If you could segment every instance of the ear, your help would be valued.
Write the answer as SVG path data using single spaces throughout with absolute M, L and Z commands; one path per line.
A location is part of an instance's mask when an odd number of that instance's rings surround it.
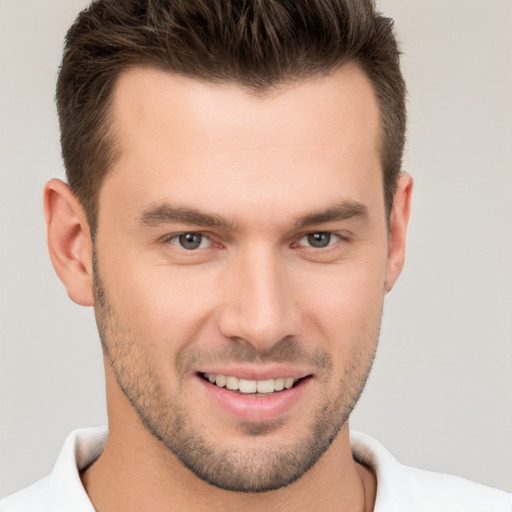
M 390 291 L 401 273 L 404 263 L 405 257 L 406 235 L 410 214 L 413 183 L 411 176 L 405 173 L 400 176 L 395 194 L 390 217 L 388 253 L 386 280 L 386 292 Z
M 92 288 L 92 244 L 89 226 L 84 210 L 76 197 L 65 183 L 57 179 L 52 179 L 46 185 L 44 191 L 44 210 L 47 227 L 47 239 L 50 257 L 54 268 L 67 290 L 69 297 L 79 305 L 92 306 L 94 302 Z

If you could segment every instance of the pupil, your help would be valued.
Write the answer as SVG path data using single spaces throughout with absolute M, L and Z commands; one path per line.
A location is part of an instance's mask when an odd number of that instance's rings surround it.
M 197 249 L 200 245 L 202 240 L 202 235 L 194 233 L 186 233 L 179 236 L 179 241 L 181 246 L 186 249 L 189 250 Z
M 308 241 L 309 243 L 312 247 L 321 248 L 325 247 L 329 245 L 331 236 L 330 233 L 320 232 L 318 233 L 313 233 L 308 235 Z

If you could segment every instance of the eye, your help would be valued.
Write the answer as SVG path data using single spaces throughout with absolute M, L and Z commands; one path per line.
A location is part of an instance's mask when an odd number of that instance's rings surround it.
M 170 238 L 170 242 L 188 251 L 193 251 L 199 249 L 205 248 L 209 246 L 211 242 L 208 237 L 200 233 L 188 232 L 174 235 Z
M 306 235 L 299 239 L 298 244 L 304 246 L 304 245 L 319 249 L 327 247 L 339 241 L 342 238 L 339 236 L 329 232 L 314 232 Z

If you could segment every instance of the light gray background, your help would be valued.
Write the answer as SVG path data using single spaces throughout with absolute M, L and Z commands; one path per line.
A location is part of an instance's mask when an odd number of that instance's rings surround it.
M 398 284 L 388 298 L 379 353 L 370 382 L 352 420 L 352 427 L 376 436 L 404 463 L 455 474 L 512 491 L 512 76 L 512 3 L 508 0 L 384 0 L 379 5 L 395 19 L 405 55 L 403 63 L 409 89 L 410 130 L 405 167 L 416 180 L 406 268 Z M 41 202 L 41 190 L 48 177 L 63 176 L 53 95 L 63 35 L 86 0 L 0 0 L 0 341 L 0 497 L 50 472 L 66 434 L 74 428 L 106 422 L 101 353 L 91 310 L 73 305 L 55 276 L 47 256 Z

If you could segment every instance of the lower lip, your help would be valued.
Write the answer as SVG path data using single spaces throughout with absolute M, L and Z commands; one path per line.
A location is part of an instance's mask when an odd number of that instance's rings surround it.
M 278 419 L 291 410 L 298 401 L 312 380 L 311 377 L 304 378 L 296 384 L 292 388 L 266 395 L 257 395 L 245 394 L 231 391 L 225 388 L 221 388 L 207 381 L 201 377 L 197 376 L 199 382 L 208 395 L 215 402 L 225 411 L 239 420 L 249 422 L 260 422 Z

